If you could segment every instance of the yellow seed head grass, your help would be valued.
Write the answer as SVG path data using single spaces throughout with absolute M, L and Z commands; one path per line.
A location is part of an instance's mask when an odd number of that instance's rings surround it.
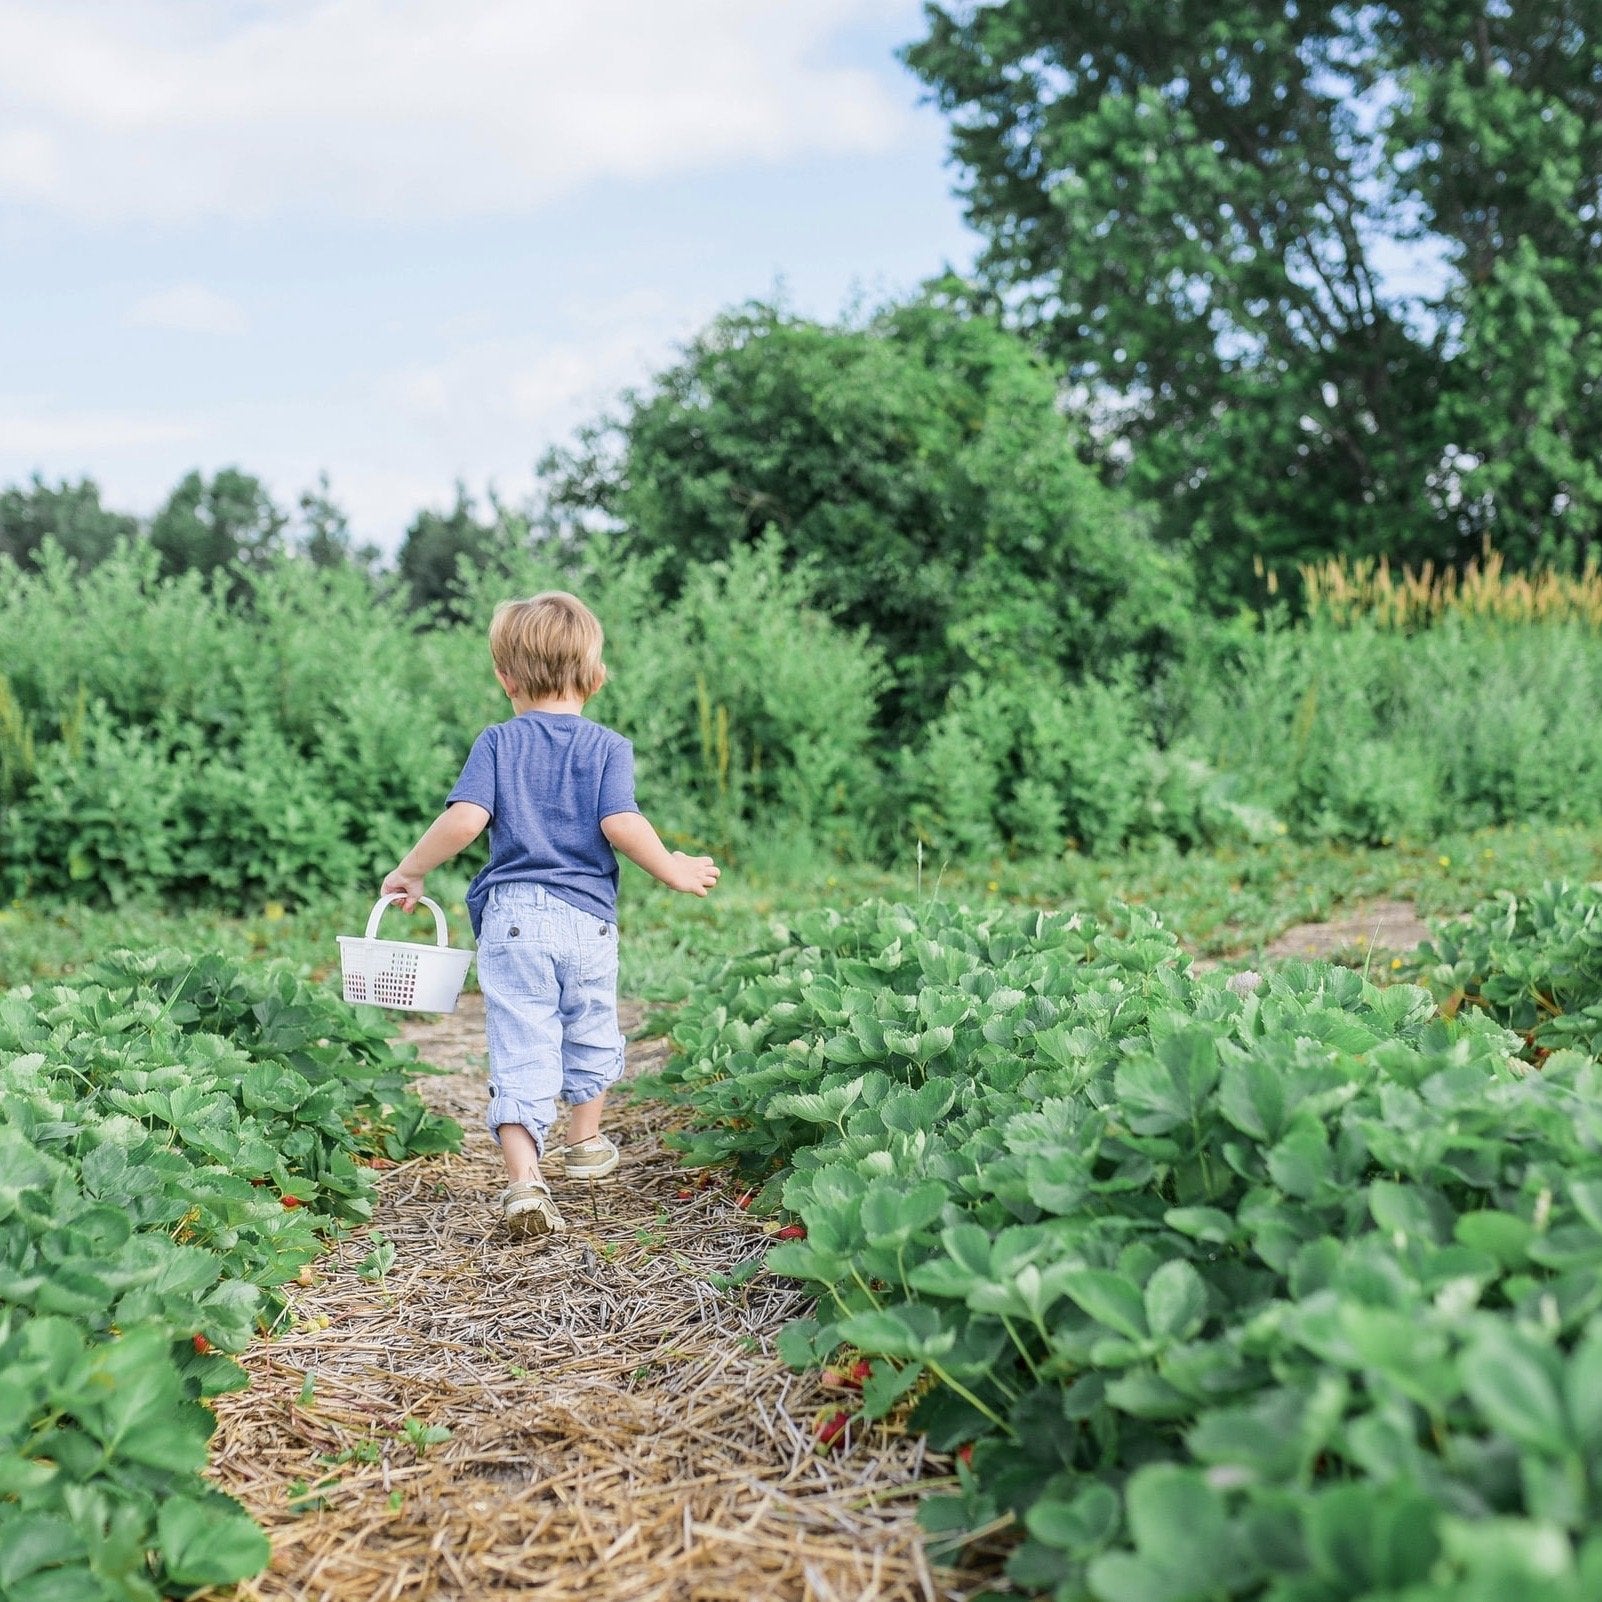
M 1602 630 L 1602 571 L 1593 555 L 1578 574 L 1548 569 L 1509 573 L 1500 553 L 1487 549 L 1481 559 L 1460 570 L 1427 562 L 1421 568 L 1393 570 L 1387 559 L 1337 559 L 1300 568 L 1308 614 L 1343 627 L 1363 619 L 1383 628 L 1405 631 L 1428 627 L 1451 618 L 1518 625 L 1572 623 Z

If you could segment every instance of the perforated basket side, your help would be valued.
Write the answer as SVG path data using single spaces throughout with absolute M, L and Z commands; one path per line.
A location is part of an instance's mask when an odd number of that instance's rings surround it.
M 452 1012 L 455 1008 L 473 953 L 450 947 L 340 936 L 343 993 L 347 1002 L 372 1004 L 392 1010 Z

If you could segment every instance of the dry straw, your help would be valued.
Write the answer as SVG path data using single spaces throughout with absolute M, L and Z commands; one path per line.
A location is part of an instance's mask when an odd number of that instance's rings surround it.
M 427 1058 L 455 1071 L 424 1086 L 429 1100 L 469 1129 L 464 1156 L 418 1160 L 385 1176 L 374 1226 L 395 1246 L 395 1261 L 381 1281 L 358 1274 L 371 1242 L 349 1240 L 295 1298 L 295 1330 L 246 1354 L 252 1388 L 219 1401 L 215 1478 L 269 1528 L 275 1550 L 271 1571 L 237 1593 L 254 1602 L 386 1602 L 390 1599 L 507 1596 L 599 1602 L 927 1602 L 970 1595 L 978 1577 L 930 1565 L 915 1525 L 916 1505 L 951 1468 L 896 1426 L 852 1427 L 845 1451 L 823 1458 L 814 1450 L 813 1419 L 832 1399 L 772 1355 L 775 1332 L 806 1306 L 800 1287 L 760 1274 L 744 1287 L 720 1288 L 720 1278 L 765 1250 L 765 1231 L 715 1189 L 680 1197 L 688 1181 L 661 1146 L 662 1108 L 628 1103 L 614 1127 L 625 1155 L 619 1183 L 594 1198 L 557 1186 L 571 1232 L 552 1248 L 502 1245 L 492 1228 L 497 1162 L 480 1120 L 482 1028 L 478 997 L 464 997 L 462 1014 L 409 1030 Z M 427 1445 L 428 1428 L 449 1429 L 450 1439 Z
M 1433 562 L 1395 572 L 1386 559 L 1337 559 L 1300 569 L 1309 613 L 1344 627 L 1362 619 L 1390 629 L 1405 630 L 1429 626 L 1453 618 L 1522 625 L 1541 623 L 1571 623 L 1602 629 L 1602 571 L 1593 555 L 1578 574 L 1545 569 L 1524 573 L 1507 573 L 1501 553 L 1487 549 L 1480 560 L 1461 568 L 1436 568 Z

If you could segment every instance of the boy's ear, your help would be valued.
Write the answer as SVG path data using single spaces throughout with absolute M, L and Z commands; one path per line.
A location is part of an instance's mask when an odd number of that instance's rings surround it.
M 497 666 L 494 670 L 497 680 L 508 697 L 515 697 L 519 692 L 518 686 L 511 681 Z
M 598 675 L 588 692 L 589 697 L 598 694 L 608 681 L 609 675 L 607 665 L 603 662 L 599 666 Z

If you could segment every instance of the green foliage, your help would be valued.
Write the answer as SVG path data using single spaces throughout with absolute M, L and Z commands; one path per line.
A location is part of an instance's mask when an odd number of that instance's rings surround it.
M 1023 1537 L 1007 1567 L 1019 1589 L 1072 1602 L 1207 1602 L 1224 1597 L 1428 1602 L 1518 1594 L 1582 1602 L 1602 1574 L 1602 1444 L 1593 1406 L 1602 1352 L 1602 1064 L 1579 1051 L 1554 1052 L 1538 1075 L 1512 1053 L 1520 1042 L 1477 1009 L 1445 1019 L 1424 990 L 1318 964 L 1288 964 L 1265 980 L 1193 976 L 1168 932 L 1136 910 L 1119 938 L 1083 916 L 875 904 L 798 918 L 766 947 L 707 976 L 671 1020 L 675 1055 L 649 1088 L 687 1108 L 690 1162 L 733 1162 L 806 1231 L 770 1253 L 769 1267 L 818 1288 L 818 1316 L 787 1333 L 785 1354 L 802 1367 L 846 1345 L 871 1361 L 870 1417 L 916 1395 L 910 1422 L 959 1459 L 957 1495 L 927 1503 L 924 1523 L 939 1536 L 1014 1519 Z
M 1474 618 L 1450 618 L 1433 627 L 1406 634 L 1360 619 L 1343 628 L 1318 618 L 1292 628 L 1272 618 L 1197 657 L 1174 683 L 1183 742 L 1301 834 L 1370 842 L 1523 818 L 1590 819 L 1602 787 L 1602 728 L 1594 713 L 1602 692 L 1602 642 L 1593 628 L 1567 622 L 1512 627 Z M 1561 763 L 1542 760 L 1540 751 L 1562 751 Z
M 1419 954 L 1425 978 L 1445 1006 L 1471 1005 L 1484 1008 L 1501 1023 L 1521 1033 L 1535 1057 L 1570 1046 L 1602 1058 L 1602 886 L 1554 882 L 1522 897 L 1506 891 L 1476 907 L 1466 919 L 1440 929 Z
M 506 523 L 495 560 L 458 566 L 447 607 L 418 610 L 339 544 L 336 507 L 304 512 L 328 537 L 323 561 L 277 557 L 258 567 L 164 575 L 154 546 L 128 543 L 88 572 L 48 544 L 28 569 L 0 560 L 0 894 L 56 893 L 121 904 L 153 895 L 239 907 L 337 896 L 392 867 L 441 802 L 474 735 L 510 711 L 489 670 L 484 630 L 498 599 L 555 587 L 583 593 L 606 625 L 611 680 L 590 711 L 637 741 L 641 801 L 677 846 L 715 849 L 734 866 L 789 835 L 788 850 L 887 863 L 921 845 L 939 860 L 1052 859 L 1168 844 L 1182 851 L 1290 836 L 1373 845 L 1522 820 L 1588 824 L 1602 819 L 1602 641 L 1583 617 L 1491 616 L 1447 608 L 1425 626 L 1390 627 L 1361 611 L 1207 627 L 1162 669 L 1114 622 L 1101 653 L 1085 612 L 1084 662 L 1066 667 L 1046 648 L 1061 572 L 1026 600 L 974 583 L 944 617 L 949 684 L 935 700 L 912 693 L 930 664 L 896 667 L 867 628 L 846 629 L 819 599 L 839 577 L 820 556 L 802 556 L 779 528 L 704 562 L 629 554 L 622 536 L 518 545 Z M 1118 608 L 1090 586 L 1085 605 Z M 898 704 L 905 737 L 888 730 Z
M 1190 579 L 1182 562 L 1155 547 L 1136 512 L 1079 461 L 1077 438 L 1061 418 L 1055 377 L 1022 342 L 984 317 L 965 317 L 935 295 L 855 322 L 824 326 L 757 304 L 718 317 L 611 429 L 593 430 L 577 453 L 552 459 L 553 501 L 570 512 L 614 518 L 631 549 L 668 556 L 660 576 L 671 592 L 688 563 L 715 561 L 775 530 L 789 561 L 815 560 L 818 598 L 850 627 L 867 627 L 893 668 L 892 711 L 903 729 L 921 723 L 966 670 L 1055 664 L 1072 673 L 1128 655 L 1161 661 L 1185 632 Z
M 1065 365 L 1108 457 L 1157 508 L 1171 537 L 1204 547 L 1203 573 L 1219 588 L 1251 593 L 1253 557 L 1283 568 L 1330 551 L 1455 560 L 1490 532 L 1514 562 L 1579 550 L 1596 538 L 1602 487 L 1592 449 L 1602 405 L 1602 332 L 1594 208 L 1602 155 L 1596 19 L 1556 0 L 1490 7 L 1464 0 L 1421 6 L 1280 5 L 1251 0 L 1199 10 L 1143 0 L 1070 8 L 1042 0 L 930 5 L 928 34 L 906 56 L 948 113 L 970 221 L 988 240 L 981 275 Z M 1399 275 L 1398 257 L 1423 269 Z
M 728 849 L 782 822 L 841 849 L 865 849 L 883 791 L 870 746 L 883 671 L 877 651 L 838 629 L 809 604 L 810 584 L 768 545 L 689 572 L 674 602 L 659 602 L 652 565 L 621 559 L 601 544 L 565 568 L 524 556 L 488 573 L 464 574 L 465 623 L 421 630 L 402 597 L 377 594 L 358 567 L 280 561 L 244 577 L 241 597 L 197 573 L 161 578 L 152 549 L 129 547 L 83 576 L 59 553 L 0 587 L 0 891 L 14 897 L 49 891 L 120 902 L 156 895 L 236 906 L 323 897 L 378 880 L 440 806 L 473 738 L 486 723 L 512 714 L 491 673 L 485 630 L 497 599 L 557 585 L 580 588 L 609 626 L 611 681 L 589 710 L 639 740 L 641 801 L 682 845 L 704 842 Z
M 1127 676 L 1108 683 L 1093 679 L 1070 683 L 1045 666 L 995 679 L 972 673 L 958 685 L 916 749 L 903 751 L 900 777 L 914 831 L 941 851 L 989 855 L 1009 849 L 1052 858 L 1067 851 L 1110 852 L 1141 839 L 1163 838 L 1185 848 L 1226 839 L 1259 839 L 1272 834 L 1275 822 L 1266 812 L 1235 801 L 1229 784 L 1192 756 L 1157 748 L 1144 699 Z
M 120 541 L 134 537 L 138 526 L 134 518 L 101 506 L 99 486 L 88 477 L 73 485 L 64 480 L 53 488 L 36 473 L 28 486 L 10 486 L 0 491 L 0 554 L 23 566 L 35 564 L 46 540 L 52 540 L 80 566 L 89 567 L 106 558 Z
M 469 573 L 498 568 L 528 540 L 528 524 L 491 496 L 491 520 L 481 521 L 465 485 L 458 482 L 453 507 L 444 514 L 429 508 L 419 512 L 408 528 L 397 559 L 397 573 L 416 609 L 438 608 L 442 616 L 458 620 L 467 615 L 460 598 Z
M 0 995 L 0 1315 L 0 1592 L 9 1602 L 72 1596 L 90 1602 L 141 1602 L 243 1579 L 266 1565 L 268 1542 L 239 1507 L 201 1478 L 214 1419 L 204 1400 L 247 1383 L 232 1358 L 284 1306 L 276 1289 L 322 1252 L 329 1234 L 370 1217 L 373 1183 L 363 1159 L 454 1149 L 460 1130 L 428 1114 L 406 1084 L 414 1065 L 386 1041 L 386 1026 L 281 972 L 248 971 L 224 959 L 121 952 L 99 961 L 79 982 Z
M 223 468 L 209 482 L 197 471 L 185 476 L 152 519 L 147 537 L 166 574 L 194 573 L 208 575 L 241 567 L 259 567 L 280 549 L 285 518 L 258 479 L 235 468 Z

